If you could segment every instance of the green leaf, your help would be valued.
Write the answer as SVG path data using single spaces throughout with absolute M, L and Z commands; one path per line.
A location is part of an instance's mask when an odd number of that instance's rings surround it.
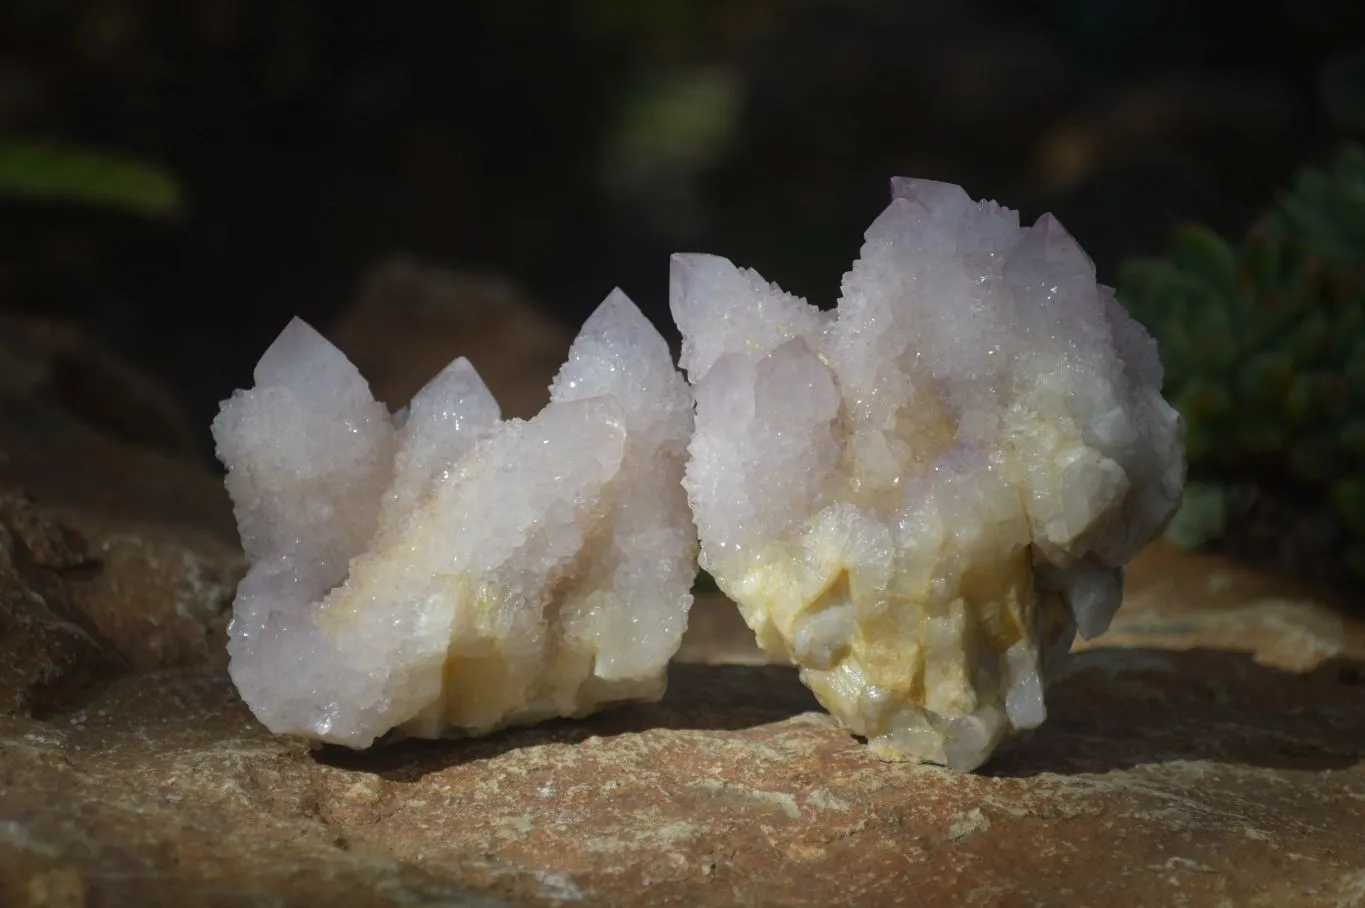
M 1331 209 L 1331 188 L 1327 176 L 1320 171 L 1309 170 L 1302 175 L 1293 190 L 1281 200 L 1280 210 L 1287 220 L 1289 228 L 1309 237 L 1316 237 L 1327 230 L 1327 220 L 1325 213 Z
M 1345 302 L 1340 309 L 1330 346 L 1330 355 L 1335 362 L 1343 362 L 1349 357 L 1357 340 L 1365 337 L 1365 299 L 1357 298 Z
M 1295 377 L 1291 384 L 1283 405 L 1283 412 L 1286 418 L 1293 424 L 1299 426 L 1307 425 L 1314 417 L 1315 404 L 1313 383 L 1310 376 L 1301 374 Z
M 1194 362 L 1195 372 L 1207 381 L 1226 382 L 1228 374 L 1234 369 L 1239 358 L 1231 314 L 1222 301 L 1205 291 L 1190 300 L 1196 356 Z
M 182 212 L 182 198 L 178 183 L 167 173 L 151 165 L 133 159 L 33 142 L 19 141 L 0 142 L 0 197 L 72 203 L 115 210 L 147 218 L 172 219 Z
M 1223 535 L 1226 530 L 1229 498 L 1226 488 L 1218 484 L 1198 482 L 1188 482 L 1183 492 L 1181 507 L 1166 529 L 1165 536 L 1176 545 L 1187 550 L 1197 548 Z
M 1195 417 L 1186 414 L 1185 443 L 1187 461 L 1191 463 L 1198 463 L 1209 459 L 1218 448 L 1217 443 L 1217 435 L 1211 426 Z
M 1285 402 L 1284 412 L 1294 424 L 1302 426 L 1319 424 L 1325 422 L 1336 424 L 1345 416 L 1348 402 L 1348 387 L 1346 377 L 1339 372 L 1322 371 L 1298 373 L 1292 381 Z
M 1356 341 L 1352 351 L 1346 358 L 1343 374 L 1347 387 L 1348 398 L 1359 408 L 1365 408 L 1365 336 Z
M 1340 179 L 1347 181 L 1365 183 L 1365 146 L 1352 143 L 1342 148 L 1334 162 L 1334 174 Z
M 1348 386 L 1345 376 L 1338 372 L 1327 371 L 1318 373 L 1313 378 L 1324 416 L 1338 425 L 1346 415 L 1348 403 Z
M 1280 245 L 1265 229 L 1254 230 L 1248 238 L 1242 257 L 1242 271 L 1246 276 L 1249 287 L 1245 288 L 1257 292 L 1264 292 L 1276 286 L 1279 280 L 1281 251 Z
M 1167 387 L 1173 392 L 1181 386 L 1197 373 L 1200 360 L 1200 354 L 1179 313 L 1173 313 L 1164 319 L 1154 333 L 1158 339 L 1160 355 L 1166 370 Z
M 1283 350 L 1269 350 L 1256 355 L 1241 369 L 1239 377 L 1239 391 L 1247 400 L 1263 407 L 1271 407 L 1284 400 L 1294 376 L 1293 359 Z
M 1283 346 L 1283 336 L 1289 328 L 1297 323 L 1297 313 L 1292 309 L 1296 301 L 1279 289 L 1270 289 L 1261 294 L 1249 315 L 1247 322 L 1243 327 L 1244 343 L 1248 349 Z
M 735 138 L 741 111 L 739 85 L 736 74 L 726 68 L 701 66 L 656 75 L 627 95 L 614 127 L 604 139 L 603 166 L 608 184 L 621 187 L 647 185 L 656 180 L 672 180 L 683 173 L 703 168 L 718 159 Z
M 1301 367 L 1318 365 L 1322 363 L 1328 351 L 1332 338 L 1332 326 L 1326 316 L 1318 310 L 1310 314 L 1301 322 L 1288 339 L 1288 345 L 1295 362 Z
M 1341 264 L 1345 265 L 1358 264 L 1360 244 L 1365 235 L 1365 183 L 1351 182 L 1336 180 L 1335 187 L 1333 213 L 1336 226 L 1340 236 L 1347 244 L 1348 248 L 1356 254 L 1353 260 L 1350 256 Z
M 1258 415 L 1245 415 L 1238 417 L 1235 428 L 1238 441 L 1246 452 L 1257 457 L 1264 458 L 1282 454 L 1289 440 L 1289 434 L 1283 421 Z
M 1210 383 L 1196 382 L 1187 386 L 1178 396 L 1175 405 L 1183 414 L 1192 419 L 1208 422 L 1221 420 L 1230 415 L 1233 409 L 1231 397 L 1226 388 Z
M 1236 288 L 1237 261 L 1234 252 L 1225 240 L 1209 228 L 1199 225 L 1186 225 L 1176 229 L 1172 242 L 1172 257 L 1178 266 L 1203 280 L 1211 287 L 1223 293 L 1233 293 Z

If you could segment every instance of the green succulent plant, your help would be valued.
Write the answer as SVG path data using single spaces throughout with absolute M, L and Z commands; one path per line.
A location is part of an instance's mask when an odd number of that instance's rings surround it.
M 1239 520 L 1209 514 L 1210 502 L 1235 500 L 1237 495 L 1209 495 L 1209 485 L 1254 489 L 1257 494 L 1292 498 L 1330 519 L 1332 574 L 1365 579 L 1365 149 L 1351 145 L 1339 153 L 1328 170 L 1307 169 L 1236 247 L 1205 226 L 1178 228 L 1166 257 L 1131 260 L 1121 269 L 1119 296 L 1156 337 L 1166 368 L 1166 395 L 1186 418 L 1192 495 L 1175 529 L 1186 542 L 1204 541 L 1199 536 L 1239 533 Z
M 153 165 L 136 159 L 29 140 L 0 138 L 0 200 L 11 199 L 54 203 L 65 202 L 92 208 L 102 208 L 147 218 L 166 220 L 177 218 L 182 212 L 183 202 L 179 185 L 171 175 Z

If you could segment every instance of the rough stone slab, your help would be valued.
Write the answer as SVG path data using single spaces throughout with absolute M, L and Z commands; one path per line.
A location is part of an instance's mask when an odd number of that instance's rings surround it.
M 241 561 L 222 484 L 196 465 L 97 428 L 17 367 L 0 376 L 0 483 L 34 496 L 0 495 L 0 657 L 0 821 L 0 906 L 487 906 L 513 904 L 780 905 L 1355 906 L 1365 904 L 1365 627 L 1306 588 L 1240 567 L 1154 545 L 1130 567 L 1127 600 L 1112 629 L 1050 693 L 1050 719 L 1026 746 L 968 777 L 904 764 L 882 764 L 821 713 L 789 668 L 765 665 L 733 605 L 717 597 L 698 604 L 681 657 L 719 665 L 677 665 L 664 703 L 470 741 L 403 744 L 367 755 L 273 739 L 247 714 L 220 668 L 223 610 Z
M 97 513 L 45 508 L 0 481 L 0 711 L 43 715 L 88 696 L 88 688 L 126 672 L 187 665 L 202 669 L 226 666 L 225 632 L 233 591 L 243 569 L 241 554 L 211 534 L 171 525 L 113 521 Z
M 1086 652 L 1054 690 L 1051 719 L 1026 747 L 975 776 L 879 761 L 814 707 L 791 668 L 775 666 L 674 666 L 670 696 L 661 704 L 470 741 L 402 744 L 368 755 L 328 747 L 315 752 L 272 738 L 251 720 L 222 674 L 160 673 L 123 679 L 79 709 L 41 721 L 0 719 L 0 877 L 9 887 L 0 904 L 36 904 L 32 892 L 63 886 L 81 891 L 90 904 L 470 904 L 461 893 L 476 891 L 501 903 L 737 905 L 1351 905 L 1365 884 L 1365 742 L 1358 654 L 1293 676 L 1239 653 L 1128 648 Z
M 396 408 L 409 400 L 426 382 L 457 356 L 468 356 L 499 402 L 504 417 L 530 418 L 549 401 L 548 387 L 568 351 L 575 333 L 547 316 L 515 284 L 496 276 L 447 270 L 403 258 L 383 260 L 367 272 L 355 303 L 327 335 L 342 348 L 367 378 L 377 399 Z
M 201 436 L 184 415 L 176 395 L 132 363 L 126 361 L 71 324 L 42 317 L 0 314 L 0 398 L 39 398 L 99 429 L 103 434 L 123 442 L 187 458 L 203 455 Z
M 1261 572 L 1219 556 L 1186 553 L 1165 542 L 1157 542 L 1142 553 L 1129 568 L 1125 600 L 1108 634 L 1078 648 L 1119 645 L 1185 649 L 1198 646 L 1252 653 L 1259 663 L 1292 671 L 1309 670 L 1336 656 L 1365 653 L 1365 622 L 1360 621 L 1361 604 L 1342 601 L 1304 582 Z M 1365 718 L 1361 734 L 1365 738 Z

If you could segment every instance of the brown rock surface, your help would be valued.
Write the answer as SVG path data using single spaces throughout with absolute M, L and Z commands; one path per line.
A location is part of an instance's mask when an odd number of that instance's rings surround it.
M 1180 645 L 1102 646 L 1080 654 L 1050 696 L 1051 719 L 1029 742 L 976 776 L 878 761 L 821 713 L 788 667 L 677 664 L 663 703 L 464 742 L 408 743 L 365 754 L 329 748 L 313 751 L 271 737 L 252 721 L 221 672 L 166 671 L 123 678 L 88 701 L 40 721 L 16 716 L 0 721 L 0 877 L 10 887 L 0 904 L 42 904 L 33 893 L 76 893 L 66 904 L 299 905 L 523 904 L 830 905 L 834 904 L 1332 906 L 1358 904 L 1365 887 L 1365 707 L 1359 629 L 1341 620 L 1340 648 L 1294 674 L 1185 630 Z M 1199 586 L 1164 599 L 1162 615 L 1197 614 L 1217 606 Z
M 227 504 L 216 478 L 175 454 L 111 437 L 45 391 L 0 397 L 0 550 L 0 906 L 584 905 L 824 905 L 1365 906 L 1365 628 L 1310 591 L 1216 560 L 1153 546 L 1130 570 L 1128 602 L 1109 636 L 1085 645 L 1050 693 L 1048 724 L 974 776 L 879 760 L 822 713 L 789 667 L 764 664 L 733 607 L 717 596 L 700 602 L 664 702 L 467 741 L 409 742 L 362 754 L 273 738 L 250 717 L 222 669 L 222 621 L 241 562 L 224 531 Z
M 548 387 L 567 354 L 573 334 L 543 314 L 514 285 L 493 276 L 454 272 L 397 258 L 376 266 L 367 276 L 355 305 L 329 335 L 366 376 L 376 397 L 394 409 L 406 405 L 413 395 L 457 356 L 467 356 L 499 402 L 504 417 L 531 418 L 549 401 Z
M 224 632 L 234 589 L 243 567 L 228 504 L 220 482 L 188 455 L 173 398 L 140 373 L 67 328 L 38 321 L 0 320 L 0 577 L 0 712 L 49 713 L 80 697 L 87 688 L 122 672 L 186 665 L 223 666 Z
M 73 538 L 65 528 L 35 511 L 26 499 L 0 490 L 0 714 L 18 713 L 47 714 L 94 682 L 112 675 L 125 666 L 116 648 L 100 637 L 93 625 L 66 597 L 64 575 L 91 567 L 92 561 L 82 541 Z
M 230 505 L 219 482 L 199 459 L 193 433 L 183 419 L 173 395 L 144 374 L 70 328 L 42 320 L 0 317 L 0 487 L 23 489 L 46 507 L 64 509 L 80 518 L 93 516 L 115 521 L 189 528 L 235 545 L 236 531 Z
M 1291 671 L 1307 671 L 1336 656 L 1365 653 L 1365 624 L 1344 614 L 1345 603 L 1332 601 L 1328 595 L 1309 584 L 1260 572 L 1218 556 L 1184 553 L 1162 540 L 1149 547 L 1127 570 L 1124 604 L 1108 634 L 1095 641 L 1079 645 L 1081 649 L 1108 646 L 1148 646 L 1172 649 L 1202 647 L 1251 653 L 1259 664 Z
M 198 452 L 198 435 L 186 419 L 175 396 L 146 375 L 72 326 L 39 317 L 0 316 L 0 396 L 11 398 L 44 398 L 114 438 L 170 453 L 191 456 Z

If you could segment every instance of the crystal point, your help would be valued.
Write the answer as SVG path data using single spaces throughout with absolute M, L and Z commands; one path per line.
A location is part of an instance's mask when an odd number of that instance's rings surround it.
M 507 725 L 585 713 L 614 702 L 661 696 L 666 665 L 680 643 L 691 601 L 697 539 L 681 482 L 693 399 L 660 334 L 619 290 L 590 317 L 554 384 L 552 402 L 534 419 L 501 421 L 497 403 L 468 360 L 457 359 L 425 386 L 396 419 L 372 397 L 364 380 L 343 354 L 302 321 L 293 320 L 260 361 L 256 386 L 227 400 L 213 428 L 251 568 L 238 589 L 229 641 L 230 673 L 248 706 L 270 730 L 363 748 L 391 731 L 416 736 L 487 732 Z
M 700 535 L 702 563 L 738 605 L 766 651 L 795 663 L 821 702 L 885 758 L 926 760 L 965 770 L 981 765 L 1004 739 L 1043 722 L 1048 673 L 1076 636 L 1103 633 L 1120 601 L 1122 565 L 1159 531 L 1178 504 L 1184 475 L 1180 419 L 1160 397 L 1160 365 L 1150 338 L 1095 279 L 1093 263 L 1051 216 L 1021 230 L 1017 214 L 945 183 L 897 178 L 891 204 L 869 228 L 860 258 L 845 277 L 837 311 L 827 315 L 723 259 L 675 257 L 671 300 L 698 406 L 685 481 Z

